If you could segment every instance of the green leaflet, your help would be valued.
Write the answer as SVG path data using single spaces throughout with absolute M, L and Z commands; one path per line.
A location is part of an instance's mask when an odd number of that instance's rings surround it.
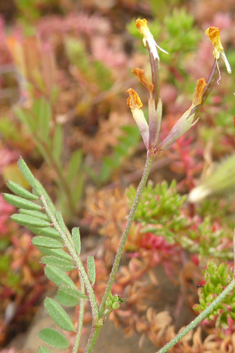
M 46 255 L 50 255 L 63 259 L 70 261 L 72 261 L 72 259 L 70 255 L 68 253 L 61 249 L 50 249 L 45 247 L 37 246 L 36 246 L 39 251 L 43 254 Z
M 49 349 L 45 347 L 41 346 L 40 345 L 38 352 L 39 353 L 51 353 Z
M 41 228 L 42 227 L 50 227 L 51 224 L 48 222 L 38 218 L 31 216 L 23 214 L 13 214 L 11 217 L 12 220 L 19 224 L 27 227 L 28 226 L 37 227 Z
M 21 197 L 10 194 L 5 193 L 4 195 L 3 193 L 3 198 L 10 204 L 16 207 L 25 209 L 30 210 L 38 210 L 38 211 L 42 210 L 42 206 L 39 205 L 31 201 L 25 199 Z
M 80 233 L 79 228 L 75 227 L 72 230 L 72 237 L 75 248 L 76 251 L 78 255 L 80 255 L 81 249 L 81 244 Z
M 46 256 L 41 258 L 41 263 L 48 265 L 51 265 L 56 266 L 64 270 L 65 271 L 70 271 L 76 268 L 76 267 L 72 262 L 62 259 L 59 258 L 54 256 Z
M 69 316 L 61 306 L 55 300 L 50 298 L 46 298 L 44 301 L 44 304 L 47 311 L 49 315 L 56 324 L 61 328 L 67 331 L 75 331 L 75 328 Z
M 96 276 L 95 265 L 94 256 L 89 256 L 87 260 L 87 268 L 89 277 L 92 284 L 92 286 L 95 282 Z
M 63 246 L 63 244 L 54 239 L 48 237 L 40 236 L 35 236 L 32 240 L 32 244 L 38 246 L 49 248 L 62 248 Z
M 18 166 L 21 173 L 32 187 L 36 192 L 39 192 L 37 185 L 36 180 L 26 164 L 22 157 L 20 157 L 18 161 Z
M 45 273 L 48 278 L 56 285 L 59 286 L 63 284 L 71 287 L 76 289 L 76 286 L 69 276 L 62 270 L 56 267 L 51 265 L 47 265 L 45 268 Z
M 33 210 L 19 209 L 19 212 L 22 214 L 30 215 L 31 216 L 42 219 L 49 222 L 50 221 L 47 215 L 42 212 L 37 211 Z M 54 229 L 52 228 L 51 228 L 49 229 Z
M 59 285 L 59 290 L 76 298 L 81 299 L 88 299 L 88 297 L 87 296 L 76 289 L 70 287 L 65 285 L 61 285 L 60 287 Z
M 17 195 L 21 196 L 23 198 L 30 200 L 38 200 L 38 196 L 35 195 L 31 193 L 27 190 L 18 184 L 12 181 L 8 180 L 6 183 L 9 189 Z
M 69 342 L 66 337 L 65 338 L 62 334 L 55 330 L 50 328 L 45 328 L 47 329 L 43 329 L 39 334 L 39 338 L 43 340 L 46 343 L 53 347 L 59 348 L 62 349 L 66 349 L 70 346 Z
M 74 297 L 68 294 L 67 294 L 59 289 L 55 298 L 61 305 L 71 307 L 77 306 L 79 303 L 79 299 Z

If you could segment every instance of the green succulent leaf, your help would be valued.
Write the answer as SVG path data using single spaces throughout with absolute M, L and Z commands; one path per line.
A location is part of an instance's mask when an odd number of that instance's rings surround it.
M 70 345 L 69 342 L 66 337 L 62 335 L 62 334 L 55 330 L 50 328 L 45 328 L 47 329 L 43 329 L 39 334 L 39 338 L 49 345 L 56 348 L 65 349 L 69 348 Z
M 61 328 L 67 331 L 75 331 L 75 328 L 69 316 L 61 306 L 55 300 L 50 298 L 46 298 L 44 302 L 45 307 L 49 315 L 56 324 Z

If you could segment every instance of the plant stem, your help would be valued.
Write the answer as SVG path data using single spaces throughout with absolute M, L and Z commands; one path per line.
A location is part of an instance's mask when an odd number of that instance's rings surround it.
M 117 272 L 118 268 L 124 248 L 131 226 L 140 199 L 148 178 L 150 170 L 154 157 L 154 155 L 152 155 L 148 152 L 145 166 L 141 181 L 138 187 L 136 195 L 130 212 L 128 218 L 125 229 L 122 235 L 121 240 L 117 252 L 107 285 L 105 291 L 99 310 L 99 314 L 100 320 L 99 325 L 93 325 L 87 345 L 85 349 L 84 353 L 91 353 L 97 339 L 102 326 L 105 320 L 102 316 L 104 312 L 105 306 L 106 301 L 111 291 L 111 288 L 114 282 L 115 276 Z
M 201 321 L 207 317 L 210 312 L 212 312 L 215 307 L 226 297 L 229 292 L 235 288 L 235 277 L 231 282 L 217 298 L 200 314 L 188 325 L 179 333 L 168 343 L 162 348 L 158 351 L 155 353 L 165 353 L 182 339 L 187 333 L 198 325 Z
M 47 213 L 54 227 L 58 232 L 63 240 L 72 257 L 75 262 L 81 276 L 83 280 L 88 294 L 91 307 L 93 320 L 97 321 L 99 318 L 99 313 L 97 304 L 94 292 L 91 284 L 87 274 L 80 258 L 77 254 L 75 250 L 74 245 L 61 228 L 56 218 L 50 209 L 44 196 L 42 195 L 40 196 L 41 200 L 45 208 L 46 213 Z
M 84 310 L 85 305 L 85 301 L 84 299 L 80 299 L 80 305 L 79 314 L 78 325 L 77 332 L 76 336 L 72 353 L 77 353 L 81 336 L 82 328 L 83 324 Z M 85 289 L 84 282 L 81 275 L 80 276 L 80 281 L 81 291 L 84 295 L 85 292 Z
M 117 252 L 113 265 L 110 275 L 108 283 L 106 287 L 105 291 L 99 310 L 100 317 L 102 317 L 102 315 L 104 311 L 106 301 L 110 293 L 118 268 L 124 248 L 127 239 L 131 226 L 133 220 L 135 215 L 136 210 L 147 180 L 154 157 L 155 156 L 150 156 L 148 152 L 146 162 L 142 178 L 138 187 L 134 202 L 133 203 L 131 210 L 128 217 L 125 229 L 122 235 L 121 239 Z

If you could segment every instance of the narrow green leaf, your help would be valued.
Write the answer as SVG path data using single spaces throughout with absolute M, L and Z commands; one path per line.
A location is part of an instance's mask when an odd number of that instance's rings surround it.
M 58 290 L 55 298 L 61 305 L 69 307 L 73 307 L 78 305 L 79 303 L 79 299 L 66 293 L 60 290 Z
M 69 332 L 75 331 L 75 328 L 69 316 L 61 306 L 55 300 L 50 298 L 46 298 L 44 301 L 44 304 L 47 311 L 49 315 L 56 324 L 61 328 L 67 331 L 71 331 Z
M 72 262 L 62 259 L 59 258 L 54 256 L 45 256 L 41 258 L 41 263 L 48 265 L 51 265 L 56 266 L 64 270 L 65 271 L 70 271 L 76 268 L 76 267 Z
M 72 230 L 72 237 L 75 248 L 76 251 L 78 255 L 80 255 L 81 249 L 81 244 L 80 233 L 79 228 L 75 227 Z
M 34 217 L 28 215 L 20 214 L 13 214 L 11 217 L 12 220 L 17 223 L 24 226 L 42 227 L 47 228 L 45 227 L 50 227 L 50 223 L 44 220 Z
M 39 246 L 36 246 L 37 248 L 42 254 L 47 255 L 55 256 L 56 257 L 70 261 L 72 261 L 72 259 L 70 255 L 68 253 L 61 249 L 51 249 Z
M 73 181 L 77 174 L 80 168 L 82 159 L 82 150 L 80 149 L 78 150 L 76 150 L 72 155 L 68 165 L 67 174 L 66 178 L 68 182 L 69 183 L 71 183 Z
M 72 196 L 73 204 L 74 204 L 76 208 L 76 206 L 81 198 L 82 192 L 84 191 L 84 187 L 85 175 L 84 173 L 80 173 L 79 178 L 78 177 L 75 181 L 74 179 L 74 185 L 75 185 L 73 189 L 72 190 Z
M 40 345 L 38 352 L 39 353 L 51 353 L 49 349 L 45 347 L 41 346 Z
M 28 227 L 29 230 L 38 235 L 47 236 L 47 237 L 55 239 L 61 242 L 63 242 L 63 241 L 59 234 L 56 230 L 56 229 L 51 227 L 47 228 L 46 228 Z
M 38 196 L 35 195 L 31 193 L 23 187 L 16 183 L 12 181 L 8 180 L 6 183 L 9 189 L 17 195 L 21 196 L 23 198 L 30 200 L 37 200 L 39 199 Z
M 87 260 L 87 268 L 89 277 L 92 284 L 92 286 L 95 282 L 96 277 L 95 264 L 94 256 L 89 256 Z
M 44 196 L 52 213 L 55 214 L 56 209 L 47 192 L 41 183 L 37 180 L 36 179 L 36 183 L 38 190 L 39 194 Z
M 41 210 L 42 208 L 43 207 L 31 201 L 25 200 L 24 198 L 10 194 L 5 193 L 4 195 L 3 193 L 3 198 L 10 204 L 16 207 L 31 210 Z
M 67 285 L 76 289 L 76 286 L 69 276 L 62 270 L 56 267 L 51 265 L 47 265 L 45 268 L 45 273 L 48 278 L 55 284 L 58 286 L 63 284 L 66 285 Z
M 76 298 L 81 299 L 88 299 L 88 297 L 84 294 L 82 293 L 78 290 L 65 285 L 60 285 L 59 288 L 59 290 Z
M 33 175 L 28 167 L 22 157 L 20 157 L 18 161 L 18 166 L 21 173 L 32 187 L 37 193 L 38 191 L 38 189 L 35 177 Z
M 54 239 L 48 237 L 42 236 L 35 236 L 32 240 L 32 244 L 35 245 L 48 248 L 62 248 L 63 246 L 63 244 Z
M 27 126 L 27 127 L 31 133 L 36 131 L 37 127 L 36 120 L 32 118 L 32 114 L 28 110 L 23 108 L 16 107 L 13 109 L 15 114 L 20 121 Z
M 56 218 L 60 226 L 60 227 L 63 231 L 65 234 L 67 231 L 67 229 L 65 224 L 63 218 L 61 211 L 56 211 Z
M 39 127 L 42 138 L 46 141 L 48 140 L 49 131 L 50 127 L 51 113 L 51 108 L 49 102 L 43 97 L 42 97 L 38 99 L 38 100 L 34 102 L 35 106 L 35 115 L 37 115 L 38 119 L 38 127 Z M 33 108 L 34 110 L 34 105 Z
M 59 124 L 57 124 L 53 138 L 52 145 L 52 152 L 53 156 L 57 162 L 61 160 L 60 159 L 63 143 L 63 133 L 62 126 Z
M 45 328 L 47 329 L 43 329 L 39 334 L 39 338 L 51 346 L 56 348 L 65 349 L 69 348 L 70 345 L 69 342 L 66 337 L 62 335 L 62 334 L 55 330 L 50 328 Z
M 42 219 L 49 222 L 50 221 L 48 217 L 45 213 L 37 211 L 31 210 L 21 209 L 18 211 L 22 214 L 24 214 L 32 216 L 37 218 Z M 52 228 L 51 228 L 49 229 L 54 229 Z

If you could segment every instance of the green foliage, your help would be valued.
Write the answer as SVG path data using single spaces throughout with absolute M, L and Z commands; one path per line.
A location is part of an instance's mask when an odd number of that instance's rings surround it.
M 63 259 L 53 256 L 45 256 L 41 258 L 41 263 L 48 265 L 51 265 L 56 266 L 60 268 L 65 271 L 70 271 L 76 268 L 76 266 L 71 262 L 67 260 Z
M 89 256 L 87 260 L 87 268 L 89 277 L 92 285 L 95 283 L 96 276 L 95 263 L 94 256 Z
M 65 167 L 62 159 L 63 137 L 63 130 L 61 125 L 55 123 L 52 115 L 53 105 L 52 101 L 49 101 L 43 97 L 33 99 L 33 104 L 31 108 L 16 107 L 14 111 L 19 120 L 26 126 L 31 137 L 38 149 L 38 150 L 44 159 L 56 173 L 57 177 L 55 180 L 59 189 L 58 198 L 60 207 L 67 218 L 73 216 L 76 210 L 79 200 L 81 196 L 84 182 L 84 174 L 82 171 L 82 154 L 80 150 L 77 150 L 72 154 L 71 159 L 67 165 L 67 173 L 64 175 L 62 171 Z
M 199 304 L 194 305 L 194 310 L 200 312 L 204 310 L 224 289 L 231 281 L 233 277 L 233 271 L 232 266 L 226 263 L 221 263 L 217 265 L 214 259 L 208 260 L 206 269 L 204 271 L 205 285 L 199 289 Z M 216 322 L 217 327 L 221 326 L 227 329 L 228 325 L 228 318 L 231 317 L 235 322 L 235 293 L 231 291 L 220 304 L 212 311 L 208 317 L 208 319 Z
M 56 267 L 51 265 L 47 265 L 45 268 L 45 273 L 48 278 L 56 285 L 59 286 L 62 284 L 69 286 L 76 289 L 76 287 L 74 283 L 68 275 L 64 273 L 64 271 Z
M 103 65 L 102 61 L 92 61 L 89 57 L 86 51 L 83 43 L 77 39 L 67 38 L 65 43 L 66 45 L 66 51 L 69 58 L 72 64 L 76 66 L 86 80 L 99 88 L 100 91 L 108 90 L 112 87 L 113 83 L 109 69 Z
M 53 299 L 49 298 L 46 298 L 44 302 L 45 308 L 52 319 L 59 327 L 67 331 L 75 331 L 75 328 L 70 318 L 63 308 Z
M 134 126 L 124 126 L 121 128 L 124 134 L 118 138 L 118 145 L 114 147 L 112 156 L 105 157 L 102 161 L 102 165 L 99 174 L 95 173 L 90 169 L 87 169 L 87 171 L 96 183 L 102 183 L 106 182 L 115 171 L 122 165 L 123 161 L 127 159 L 135 150 L 140 140 L 140 136 L 139 131 L 137 126 L 133 125 Z
M 81 240 L 79 228 L 75 228 L 75 226 L 72 230 L 72 237 L 75 248 L 76 251 L 78 255 L 80 255 L 81 249 Z
M 47 329 L 43 329 L 39 334 L 40 339 L 42 340 L 49 345 L 53 347 L 62 349 L 66 349 L 70 346 L 69 342 L 66 337 L 65 338 L 62 334 L 55 330 L 50 328 L 45 328 Z
M 60 285 L 59 288 L 60 291 L 69 295 L 75 298 L 82 299 L 88 299 L 88 297 L 76 289 L 73 288 L 65 285 Z

